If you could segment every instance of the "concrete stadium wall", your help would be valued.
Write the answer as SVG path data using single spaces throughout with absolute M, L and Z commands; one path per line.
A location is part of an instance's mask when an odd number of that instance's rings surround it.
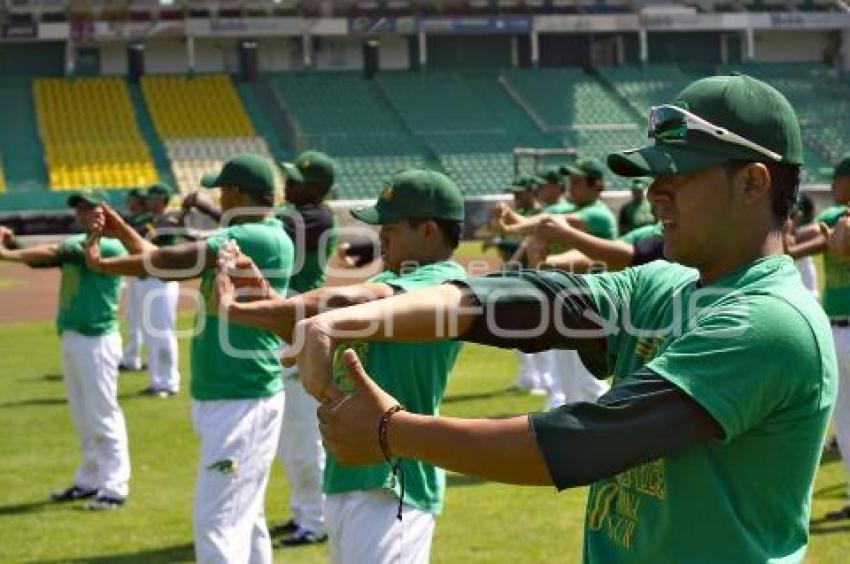
M 314 67 L 321 70 L 359 70 L 363 68 L 362 53 L 362 37 L 326 37 L 316 40 L 313 58 Z M 258 63 L 261 72 L 298 70 L 303 68 L 303 48 L 301 37 L 264 38 L 258 42 Z M 226 39 L 200 39 L 195 41 L 195 70 L 202 73 L 219 72 L 238 73 L 238 40 Z M 188 57 L 185 39 L 161 39 L 146 42 L 145 59 L 146 72 L 159 74 L 186 73 L 188 69 Z M 411 68 L 407 36 L 387 36 L 380 38 L 380 63 L 382 69 L 406 69 Z M 100 48 L 100 72 L 105 75 L 124 75 L 127 71 L 127 43 L 123 42 L 103 43 Z
M 825 48 L 827 47 L 827 33 L 822 31 L 796 31 L 792 32 L 784 31 L 762 31 L 756 32 L 754 37 L 755 45 L 755 60 L 766 62 L 791 62 L 822 61 Z

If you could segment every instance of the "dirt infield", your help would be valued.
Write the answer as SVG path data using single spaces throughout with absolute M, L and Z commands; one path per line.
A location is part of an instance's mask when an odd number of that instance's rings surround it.
M 49 320 L 55 317 L 58 300 L 59 272 L 56 268 L 33 269 L 18 264 L 0 263 L 0 323 Z M 470 274 L 480 274 L 497 269 L 500 262 L 495 256 L 484 256 L 475 258 L 457 257 L 458 262 L 465 266 Z M 344 272 L 345 277 L 329 275 L 329 285 L 341 285 L 359 282 L 378 271 L 379 262 L 372 267 Z M 194 301 L 184 295 L 180 301 L 179 309 L 188 310 L 194 308 Z M 180 283 L 182 288 L 197 288 L 198 281 Z

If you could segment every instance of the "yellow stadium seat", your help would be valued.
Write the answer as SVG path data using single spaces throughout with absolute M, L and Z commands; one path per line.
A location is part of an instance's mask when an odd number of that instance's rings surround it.
M 111 188 L 146 185 L 156 181 L 157 176 L 150 152 L 138 128 L 126 84 L 119 78 L 100 77 L 71 80 L 63 79 L 40 79 L 35 81 L 34 88 L 38 126 L 45 149 L 45 158 L 52 190 L 86 187 Z M 142 173 L 125 171 L 118 164 L 130 155 L 143 166 Z

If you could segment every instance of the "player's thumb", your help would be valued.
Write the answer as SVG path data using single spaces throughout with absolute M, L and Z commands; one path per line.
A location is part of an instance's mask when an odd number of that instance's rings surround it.
M 819 224 L 818 222 L 818 227 L 822 236 L 826 239 L 829 239 L 831 235 L 832 231 L 830 227 L 826 224 L 822 222 L 820 222 Z
M 377 386 L 371 378 L 367 374 L 359 358 L 354 350 L 349 348 L 344 351 L 343 356 L 346 366 L 348 375 L 356 388 L 360 391 L 374 392 Z

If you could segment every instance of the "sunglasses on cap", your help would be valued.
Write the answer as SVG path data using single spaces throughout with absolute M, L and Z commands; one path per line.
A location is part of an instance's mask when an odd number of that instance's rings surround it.
M 650 107 L 648 136 L 661 142 L 668 143 L 685 142 L 689 132 L 696 131 L 706 134 L 719 141 L 740 146 L 761 154 L 775 161 L 782 161 L 781 155 L 775 152 L 708 121 L 682 108 L 671 105 L 663 105 Z

